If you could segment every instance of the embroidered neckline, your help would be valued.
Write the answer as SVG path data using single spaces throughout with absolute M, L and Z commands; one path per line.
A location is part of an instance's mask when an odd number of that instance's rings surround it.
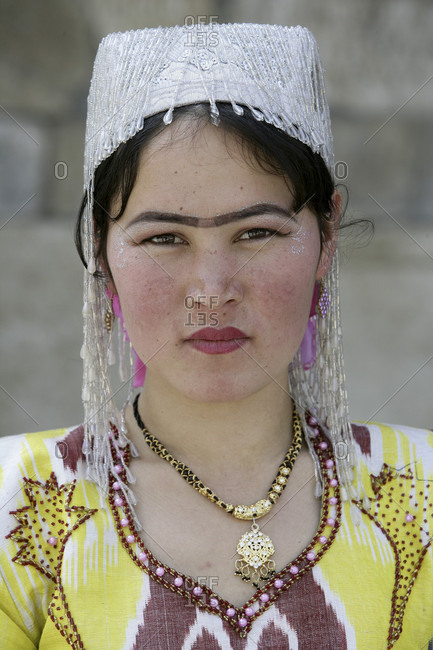
M 121 491 L 121 482 L 127 483 L 126 469 L 129 465 L 131 456 L 129 445 L 123 450 L 117 450 L 115 445 L 111 442 L 111 451 L 119 481 L 110 475 L 108 500 L 120 541 L 134 563 L 153 580 L 171 591 L 178 594 L 205 611 L 218 615 L 222 620 L 228 623 L 244 638 L 251 629 L 252 623 L 274 603 L 293 584 L 314 567 L 332 545 L 341 522 L 341 504 L 339 483 L 336 476 L 335 463 L 331 444 L 318 426 L 314 444 L 325 481 L 323 490 L 320 521 L 314 537 L 301 553 L 268 581 L 241 607 L 237 607 L 220 596 L 210 588 L 196 581 L 192 577 L 177 571 L 157 559 L 150 550 L 146 548 L 135 527 L 133 515 Z M 112 437 L 117 440 L 118 434 L 116 427 L 112 424 Z

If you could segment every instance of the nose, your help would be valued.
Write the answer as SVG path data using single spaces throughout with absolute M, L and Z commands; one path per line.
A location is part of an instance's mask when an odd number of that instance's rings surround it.
M 228 303 L 239 303 L 243 299 L 244 291 L 242 280 L 239 276 L 235 259 L 215 249 L 211 249 L 201 253 L 194 261 L 188 272 L 189 278 L 186 289 L 186 299 L 191 306 L 196 305 L 203 308 L 212 309 L 220 308 Z

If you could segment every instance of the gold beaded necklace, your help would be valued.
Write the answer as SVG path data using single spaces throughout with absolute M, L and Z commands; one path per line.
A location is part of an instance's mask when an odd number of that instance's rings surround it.
M 289 476 L 302 445 L 302 430 L 299 416 L 293 407 L 293 421 L 292 419 L 293 435 L 292 443 L 265 498 L 250 505 L 240 505 L 228 504 L 221 499 L 195 475 L 189 467 L 182 462 L 175 459 L 156 437 L 148 431 L 140 416 L 138 409 L 138 402 L 139 394 L 133 403 L 134 414 L 137 424 L 144 434 L 144 438 L 150 449 L 176 469 L 183 479 L 197 491 L 224 510 L 238 519 L 253 521 L 250 531 L 244 534 L 240 539 L 237 546 L 237 552 L 241 557 L 235 561 L 235 575 L 239 575 L 244 581 L 252 580 L 254 586 L 259 587 L 259 582 L 268 580 L 275 572 L 275 562 L 270 558 L 274 553 L 274 546 L 272 540 L 260 531 L 256 520 L 266 515 L 277 501 L 285 488 Z

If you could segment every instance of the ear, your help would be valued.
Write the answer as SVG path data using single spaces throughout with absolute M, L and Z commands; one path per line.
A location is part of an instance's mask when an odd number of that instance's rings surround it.
M 333 206 L 331 216 L 331 232 L 327 240 L 322 242 L 322 248 L 316 273 L 316 281 L 319 281 L 329 272 L 337 246 L 338 240 L 338 231 L 341 215 L 341 201 L 342 203 L 341 193 L 335 189 L 332 198 L 332 202 Z
M 109 296 L 111 297 L 117 294 L 117 290 L 113 281 L 110 274 L 108 274 L 107 273 L 105 282 L 107 294 L 111 295 Z
M 99 269 L 103 277 L 107 294 L 111 297 L 117 294 L 117 290 L 110 270 L 108 266 L 108 262 L 109 261 L 105 262 L 102 255 L 99 261 Z

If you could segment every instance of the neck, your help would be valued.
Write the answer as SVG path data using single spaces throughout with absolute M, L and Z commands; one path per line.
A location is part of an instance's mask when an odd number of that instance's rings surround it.
M 206 482 L 226 482 L 235 476 L 238 482 L 243 478 L 259 475 L 261 467 L 266 478 L 273 476 L 289 447 L 292 439 L 292 402 L 288 392 L 287 381 L 271 382 L 260 391 L 239 401 L 209 403 L 190 400 L 148 373 L 143 390 L 138 401 L 139 413 L 148 430 L 159 439 L 174 457 L 190 466 Z M 139 449 L 143 451 L 146 445 L 130 408 L 126 413 L 128 427 L 133 438 L 139 442 Z

